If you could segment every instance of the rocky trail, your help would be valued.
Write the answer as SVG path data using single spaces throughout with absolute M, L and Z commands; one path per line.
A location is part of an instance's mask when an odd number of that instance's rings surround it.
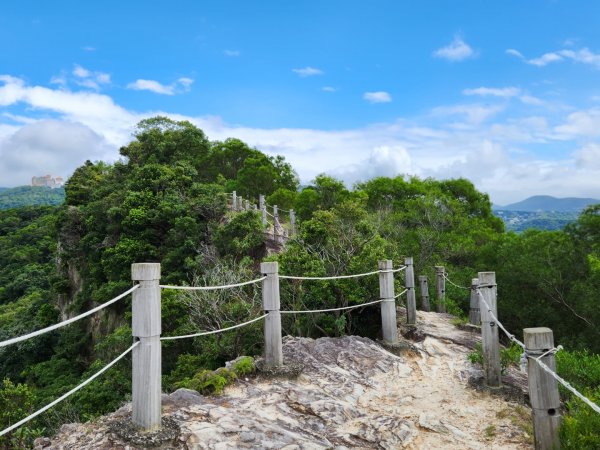
M 524 376 L 515 371 L 507 378 L 514 387 L 512 396 L 492 394 L 477 387 L 481 372 L 466 359 L 477 339 L 477 334 L 460 330 L 451 323 L 452 316 L 418 311 L 418 328 L 415 342 L 403 344 L 392 353 L 374 341 L 359 337 L 309 339 L 288 337 L 284 339 L 284 361 L 304 365 L 301 375 L 293 378 L 260 376 L 239 380 L 220 396 L 204 397 L 193 391 L 182 389 L 163 397 L 164 416 L 175 430 L 171 438 L 154 448 L 191 449 L 444 449 L 531 449 L 530 409 L 517 401 L 523 397 Z M 35 448 L 56 449 L 147 449 L 152 444 L 135 438 L 127 443 L 117 425 L 126 422 L 130 414 L 130 404 L 118 411 L 91 423 L 65 425 L 53 439 L 37 439 Z

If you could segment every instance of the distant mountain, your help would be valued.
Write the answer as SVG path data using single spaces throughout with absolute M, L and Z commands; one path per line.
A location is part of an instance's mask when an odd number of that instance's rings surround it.
M 533 212 L 538 212 L 542 211 L 547 212 L 580 212 L 588 206 L 594 204 L 600 203 L 600 200 L 589 198 L 557 198 L 550 196 L 539 195 L 530 197 L 522 201 L 504 206 L 494 205 L 494 210 Z
M 45 187 L 25 186 L 21 186 L 13 188 L 0 188 L 0 210 L 15 208 L 26 206 L 51 205 L 59 205 L 64 202 L 65 194 L 64 188 L 57 188 L 53 189 Z

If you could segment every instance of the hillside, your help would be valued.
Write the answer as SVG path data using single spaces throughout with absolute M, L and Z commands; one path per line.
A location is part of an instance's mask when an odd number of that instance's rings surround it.
M 53 189 L 45 187 L 31 186 L 20 186 L 13 188 L 0 188 L 0 210 L 28 206 L 55 206 L 64 203 L 65 193 L 64 188 L 57 188 Z
M 574 197 L 566 198 L 558 198 L 546 195 L 539 195 L 530 197 L 522 201 L 503 206 L 494 206 L 495 210 L 530 212 L 543 211 L 566 212 L 580 212 L 588 206 L 594 204 L 600 203 L 600 200 L 591 198 L 578 198 Z
M 222 396 L 203 396 L 194 391 L 181 389 L 163 397 L 163 419 L 170 420 L 175 433 L 163 443 L 163 447 L 182 449 L 194 448 L 213 449 L 238 448 L 252 449 L 277 448 L 329 449 L 334 448 L 381 449 L 466 449 L 530 449 L 530 408 L 470 387 L 481 375 L 481 371 L 468 362 L 467 355 L 479 336 L 458 329 L 451 324 L 451 315 L 419 312 L 418 319 L 423 337 L 422 342 L 404 343 L 407 350 L 395 356 L 370 339 L 353 336 L 314 339 L 285 337 L 283 350 L 285 363 L 304 366 L 298 378 L 274 378 L 264 375 L 240 380 L 228 388 Z M 139 435 L 126 431 L 131 408 L 127 405 L 115 413 L 91 423 L 65 425 L 53 440 L 39 439 L 36 444 L 47 449 L 143 448 Z M 512 379 L 522 383 L 524 377 L 511 369 Z M 514 399 L 524 398 L 518 392 Z

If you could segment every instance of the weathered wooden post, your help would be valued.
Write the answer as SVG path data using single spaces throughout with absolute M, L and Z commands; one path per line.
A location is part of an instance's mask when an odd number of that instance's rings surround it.
M 236 191 L 233 191 L 232 196 L 232 210 L 235 211 L 237 210 L 237 195 Z
M 381 303 L 382 332 L 384 341 L 388 343 L 396 343 L 398 340 L 397 333 L 396 310 L 394 287 L 394 280 L 392 271 L 393 267 L 392 260 L 382 260 L 378 262 L 378 267 L 380 271 L 379 275 L 380 297 L 383 301 Z
M 264 195 L 260 194 L 259 197 L 259 207 L 261 211 L 262 220 L 263 226 L 267 226 L 267 215 L 266 204 Z
M 414 273 L 413 258 L 408 256 L 405 260 L 405 286 L 407 290 L 406 294 L 407 294 L 406 306 L 407 314 L 407 325 L 416 325 L 416 298 L 414 278 Z
M 495 317 L 497 318 L 497 290 L 495 272 L 478 272 L 480 299 L 481 327 L 482 337 L 483 362 L 484 372 L 487 386 L 492 387 L 501 387 L 501 370 L 499 340 L 499 332 Z
M 469 323 L 473 325 L 479 326 L 481 323 L 481 318 L 479 300 L 479 296 L 477 292 L 479 283 L 479 278 L 473 278 L 471 284 L 470 302 Z
M 160 275 L 160 263 L 138 263 L 131 266 L 131 277 L 134 282 L 139 282 L 140 287 L 132 293 L 132 333 L 134 340 L 140 343 L 132 350 L 132 420 L 133 424 L 146 431 L 158 429 L 161 425 L 161 344 L 160 340 L 161 330 L 161 293 L 159 285 Z
M 419 279 L 421 298 L 421 309 L 424 311 L 430 311 L 429 292 L 427 276 L 421 275 Z
M 445 273 L 444 266 L 435 266 L 436 276 L 436 289 L 437 311 L 439 313 L 446 313 L 445 287 L 445 279 L 444 275 Z
M 274 222 L 273 235 L 275 242 L 282 243 L 283 239 L 280 222 L 279 220 L 278 207 L 279 206 L 275 205 L 273 207 L 273 218 Z
M 292 236 L 296 235 L 296 222 L 295 211 L 292 209 L 291 208 L 289 212 L 290 218 L 290 233 Z
M 264 328 L 265 350 L 265 366 L 270 367 L 281 366 L 283 363 L 280 308 L 280 298 L 278 268 L 278 262 L 263 262 L 261 265 L 261 271 L 267 278 L 262 281 L 262 292 L 263 310 L 268 314 L 265 318 Z
M 243 197 L 239 195 L 238 200 L 237 210 L 242 211 L 243 209 Z
M 539 359 L 552 370 L 556 371 L 555 357 L 553 352 L 545 353 L 554 348 L 553 331 L 548 328 L 527 328 L 523 330 L 525 347 L 528 357 L 528 373 L 529 393 L 532 410 L 534 430 L 535 448 L 541 450 L 561 448 L 558 433 L 561 421 L 559 392 L 556 379 L 548 373 L 533 359 L 545 355 Z

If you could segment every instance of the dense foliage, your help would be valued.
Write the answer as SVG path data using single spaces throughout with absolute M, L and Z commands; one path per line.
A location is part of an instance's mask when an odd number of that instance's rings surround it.
M 30 206 L 40 206 L 44 205 L 55 206 L 63 203 L 65 196 L 64 188 L 53 188 L 34 186 L 20 186 L 14 188 L 4 189 L 0 191 L 0 210 Z
M 135 262 L 160 262 L 164 284 L 230 284 L 259 277 L 259 263 L 265 259 L 278 260 L 281 273 L 314 276 L 369 272 L 376 269 L 378 260 L 392 259 L 397 267 L 407 255 L 414 257 L 416 273 L 433 279 L 433 266 L 444 265 L 454 282 L 467 286 L 478 271 L 496 270 L 498 282 L 500 318 L 514 332 L 533 325 L 553 328 L 557 342 L 577 352 L 588 350 L 591 354 L 568 353 L 582 360 L 600 351 L 598 335 L 600 312 L 596 305 L 600 284 L 600 206 L 588 208 L 566 231 L 528 231 L 520 235 L 505 232 L 502 221 L 493 215 L 489 198 L 464 179 L 375 178 L 349 189 L 337 179 L 322 175 L 300 190 L 293 168 L 280 157 L 270 157 L 236 139 L 212 142 L 194 125 L 159 117 L 140 121 L 132 142 L 120 150 L 123 159 L 113 164 L 85 162 L 67 181 L 65 204 L 57 207 L 32 207 L 0 211 L 0 339 L 20 335 L 103 303 L 131 287 L 130 265 Z M 44 405 L 94 373 L 131 344 L 130 299 L 124 299 L 93 317 L 35 339 L 0 349 L 0 379 L 7 378 L 4 389 L 22 396 L 23 410 Z M 217 392 L 235 375 L 218 370 L 228 359 L 261 353 L 262 333 L 259 323 L 230 332 L 187 340 L 165 341 L 163 353 L 164 388 L 190 385 Z M 261 314 L 260 287 L 252 284 L 229 291 L 162 291 L 163 335 L 186 334 L 235 324 Z M 64 421 L 84 420 L 117 408 L 130 395 L 130 362 L 125 359 L 111 371 L 31 424 L 29 438 L 41 427 L 51 430 Z M 333 281 L 281 280 L 281 300 L 283 309 L 317 309 L 359 304 L 379 298 L 377 276 Z M 269 202 L 297 212 L 299 232 L 279 254 L 267 255 L 263 224 L 254 212 L 233 214 L 227 211 L 227 194 L 233 190 L 254 201 L 263 193 Z M 341 314 L 285 315 L 283 332 L 312 337 L 353 333 L 376 337 L 381 325 L 377 307 L 368 307 Z M 464 314 L 468 307 L 468 292 L 447 285 L 453 313 Z M 569 430 L 587 426 L 587 419 L 576 418 L 584 409 L 568 398 L 573 418 Z M 577 383 L 597 396 L 597 378 L 577 374 Z

